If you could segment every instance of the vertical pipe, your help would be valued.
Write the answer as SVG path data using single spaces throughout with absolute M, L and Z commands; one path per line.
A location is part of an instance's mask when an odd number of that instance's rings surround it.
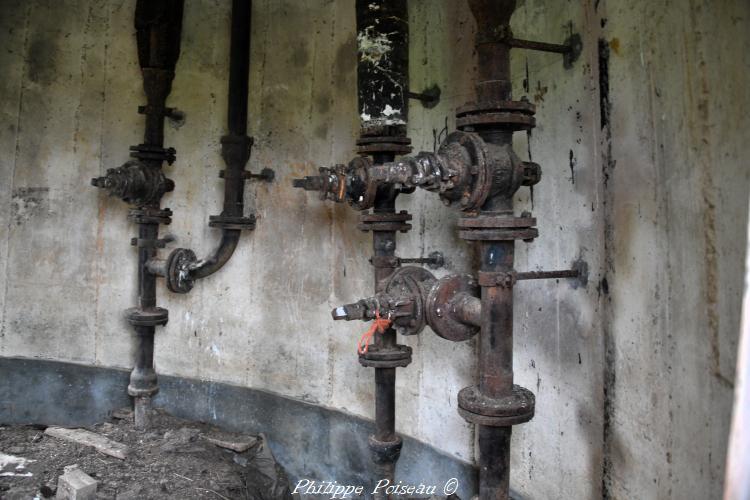
M 232 0 L 232 7 L 227 119 L 228 134 L 222 137 L 222 154 L 226 167 L 224 174 L 224 199 L 221 215 L 213 219 L 221 219 L 211 223 L 216 227 L 221 227 L 222 235 L 219 244 L 210 255 L 200 261 L 190 272 L 192 279 L 204 278 L 216 272 L 226 264 L 233 254 L 240 240 L 242 227 L 249 229 L 254 227 L 255 217 L 244 217 L 244 192 L 246 177 L 245 167 L 250 158 L 250 149 L 253 142 L 247 135 L 248 105 L 252 10 L 252 0 Z
M 170 92 L 176 63 L 179 56 L 183 9 L 183 0 L 161 0 L 157 1 L 137 0 L 134 20 L 144 91 L 147 97 L 144 143 L 140 147 L 155 152 L 164 152 L 164 121 L 166 114 L 166 99 Z M 140 242 L 138 248 L 138 317 L 134 325 L 137 340 L 135 365 L 130 378 L 129 392 L 135 399 L 134 423 L 137 429 L 148 429 L 151 403 L 151 397 L 158 392 L 158 381 L 153 366 L 155 324 L 140 324 L 150 311 L 156 310 L 156 276 L 149 271 L 147 262 L 156 256 L 156 243 L 159 231 L 159 223 L 147 217 L 138 221 L 138 238 Z M 163 159 L 148 158 L 142 161 L 150 168 L 161 169 Z M 160 206 L 158 201 L 146 206 L 138 207 L 139 211 L 159 212 Z
M 230 135 L 238 135 L 245 136 L 247 132 L 248 106 L 250 33 L 251 19 L 251 0 L 233 0 L 232 6 L 230 54 L 230 66 L 228 96 L 228 126 Z
M 395 138 L 405 138 L 408 113 L 408 13 L 406 0 L 385 0 L 377 2 L 370 0 L 356 0 L 356 13 L 358 52 L 357 76 L 358 90 L 358 109 L 361 123 L 360 138 L 374 138 L 369 144 L 368 153 L 372 154 L 375 163 L 389 162 L 395 160 L 396 152 L 390 147 Z M 375 367 L 375 438 L 380 444 L 390 448 L 390 452 L 383 454 L 373 450 L 378 480 L 386 479 L 393 483 L 395 474 L 395 465 L 399 455 L 401 442 L 395 431 L 395 391 L 396 367 Z M 373 231 L 373 254 L 377 257 L 394 257 L 396 250 L 396 231 Z M 395 203 L 398 192 L 393 186 L 384 186 L 377 191 L 373 213 L 387 216 L 395 213 Z M 397 348 L 396 330 L 390 328 L 375 338 L 375 344 L 380 348 Z M 386 281 L 393 272 L 392 268 L 375 266 L 374 271 L 374 284 L 376 292 L 382 291 Z
M 397 441 L 395 425 L 396 402 L 395 398 L 396 368 L 375 368 L 375 438 L 380 442 L 389 443 Z M 395 256 L 396 246 L 396 233 L 392 231 L 373 231 L 373 255 L 380 257 L 390 257 Z M 395 213 L 395 204 L 397 193 L 389 186 L 382 189 L 376 197 L 374 212 L 388 214 Z M 395 476 L 395 461 L 376 463 L 377 480 L 384 479 L 394 482 Z M 376 292 L 383 291 L 386 282 L 394 270 L 389 268 L 374 267 L 374 286 Z M 397 343 L 395 328 L 388 328 L 385 332 L 375 337 L 375 344 L 381 347 L 395 347 Z M 393 161 L 395 155 L 391 154 L 376 155 L 375 161 Z
M 479 458 L 479 496 L 480 500 L 509 499 L 509 494 L 511 427 L 492 427 L 479 425 L 478 430 Z
M 513 387 L 513 287 L 492 286 L 482 288 L 482 326 L 479 339 L 479 387 L 482 394 L 495 398 L 507 395 Z M 514 241 L 490 242 L 480 244 L 482 258 L 480 270 L 486 272 L 512 272 L 514 256 Z
M 483 287 L 481 292 L 482 308 L 482 319 L 479 340 L 479 392 L 493 398 L 503 397 L 513 390 L 513 287 L 509 287 Z M 503 500 L 509 498 L 510 454 L 510 444 L 512 427 L 498 427 L 478 425 L 479 461 L 479 499 L 484 500 Z M 489 242 L 480 244 L 482 260 L 480 270 L 495 272 L 501 271 L 508 272 L 513 271 L 514 249 L 514 241 L 508 242 Z
M 356 0 L 357 39 L 359 55 L 357 69 L 358 101 L 362 135 L 374 136 L 405 135 L 408 116 L 408 12 L 406 0 L 383 0 L 376 2 L 369 0 Z
M 482 320 L 479 342 L 479 392 L 490 398 L 501 398 L 513 392 L 513 286 L 483 286 L 482 291 Z M 509 20 L 515 8 L 515 0 L 469 0 L 469 4 L 477 23 L 476 45 L 478 68 L 476 95 L 479 107 L 490 107 L 491 102 L 511 100 L 510 46 L 500 41 L 504 32 L 509 32 Z M 484 500 L 504 500 L 509 498 L 510 460 L 510 444 L 512 428 L 480 425 L 478 427 L 479 455 L 479 499 Z M 487 241 L 480 243 L 481 272 L 513 272 L 515 241 Z M 512 147 L 512 131 L 491 125 L 476 130 L 487 143 L 504 147 Z M 512 216 L 513 206 L 512 196 L 491 196 L 482 208 L 482 212 L 501 213 Z

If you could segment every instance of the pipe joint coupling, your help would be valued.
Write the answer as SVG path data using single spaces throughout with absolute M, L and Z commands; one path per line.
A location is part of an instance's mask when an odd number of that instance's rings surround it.
M 395 463 L 399 459 L 403 441 L 398 435 L 394 441 L 380 441 L 375 438 L 375 436 L 369 436 L 368 443 L 370 449 L 373 462 L 378 465 Z
M 251 153 L 251 148 L 253 144 L 253 138 L 243 135 L 237 135 L 229 134 L 221 137 L 221 154 L 224 161 L 227 166 L 237 169 L 243 169 L 249 160 Z

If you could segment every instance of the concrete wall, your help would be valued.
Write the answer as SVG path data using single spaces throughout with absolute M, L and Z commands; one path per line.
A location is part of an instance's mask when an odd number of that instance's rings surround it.
M 745 29 L 749 8 L 741 1 L 634 2 L 525 0 L 512 20 L 516 36 L 560 42 L 573 30 L 582 34 L 585 51 L 569 71 L 557 55 L 516 51 L 513 57 L 514 89 L 537 103 L 537 127 L 529 138 L 517 133 L 517 151 L 543 165 L 543 182 L 518 194 L 517 209 L 535 212 L 541 236 L 531 244 L 519 243 L 518 269 L 563 268 L 581 256 L 591 267 L 587 288 L 560 282 L 527 282 L 517 286 L 516 379 L 537 394 L 537 417 L 514 432 L 513 487 L 530 498 L 717 498 L 721 489 L 741 297 L 748 186 L 746 142 L 750 37 Z M 359 366 L 353 349 L 364 325 L 331 322 L 330 308 L 371 293 L 370 237 L 355 230 L 356 214 L 346 206 L 333 207 L 291 188 L 291 179 L 352 156 L 357 130 L 353 1 L 254 1 L 250 129 L 255 138 L 251 169 L 276 168 L 277 182 L 247 187 L 260 221 L 225 268 L 182 297 L 160 289 L 160 303 L 170 310 L 170 323 L 157 334 L 156 363 L 159 373 L 219 381 L 266 390 L 362 416 L 372 416 L 373 373 Z M 142 119 L 135 110 L 143 101 L 132 27 L 133 0 L 3 1 L 0 19 L 0 121 L 0 266 L 4 277 L 0 292 L 0 355 L 54 359 L 114 367 L 130 366 L 133 340 L 120 312 L 134 303 L 135 262 L 125 205 L 88 187 L 88 179 L 127 160 L 127 146 L 140 142 Z M 182 51 L 169 104 L 186 112 L 186 123 L 167 126 L 166 143 L 178 150 L 178 161 L 166 170 L 178 186 L 164 201 L 175 213 L 171 227 L 180 245 L 206 254 L 218 236 L 205 222 L 221 205 L 219 140 L 225 123 L 229 1 L 186 1 Z M 475 343 L 453 344 L 427 332 L 404 341 L 415 348 L 414 363 L 399 373 L 397 428 L 403 433 L 429 443 L 461 460 L 472 461 L 475 451 L 473 430 L 456 413 L 456 393 L 475 378 Z M 415 149 L 432 149 L 444 128 L 452 131 L 454 108 L 471 98 L 473 22 L 464 1 L 411 0 L 411 84 L 416 91 L 437 82 L 444 94 L 440 105 L 428 111 L 413 103 L 409 130 Z M 450 260 L 445 272 L 471 270 L 471 248 L 455 237 L 455 214 L 421 191 L 399 202 L 414 215 L 414 230 L 399 238 L 400 256 L 420 256 L 440 248 Z

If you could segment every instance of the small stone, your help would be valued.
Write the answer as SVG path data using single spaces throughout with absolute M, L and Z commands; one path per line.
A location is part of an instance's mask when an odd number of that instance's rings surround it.
M 124 420 L 128 421 L 132 421 L 133 417 L 133 411 L 129 408 L 121 408 L 123 409 L 114 410 L 112 413 L 112 417 L 116 419 Z
M 111 431 L 115 429 L 114 425 L 108 422 L 104 422 L 99 426 L 99 430 L 106 433 Z
M 257 436 L 245 436 L 236 434 L 215 432 L 209 435 L 204 435 L 203 438 L 210 443 L 212 443 L 221 448 L 225 448 L 239 453 L 243 453 L 259 443 L 259 440 Z
M 56 498 L 62 500 L 94 500 L 96 497 L 97 481 L 92 478 L 81 470 L 77 465 L 73 465 L 64 467 L 65 473 L 58 478 L 57 494 Z

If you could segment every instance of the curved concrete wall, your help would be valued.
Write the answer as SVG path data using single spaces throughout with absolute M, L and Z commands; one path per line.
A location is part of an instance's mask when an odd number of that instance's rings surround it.
M 516 51 L 513 57 L 514 89 L 538 104 L 537 127 L 529 138 L 518 136 L 516 148 L 543 166 L 542 183 L 518 195 L 517 210 L 532 210 L 539 220 L 540 237 L 531 245 L 519 244 L 518 269 L 563 268 L 581 256 L 591 268 L 588 288 L 553 282 L 522 283 L 517 287 L 516 373 L 519 382 L 537 393 L 537 417 L 514 433 L 513 486 L 530 498 L 708 498 L 719 496 L 729 419 L 740 301 L 748 187 L 747 147 L 740 131 L 748 129 L 748 7 L 741 1 L 685 3 L 525 0 L 511 22 L 518 37 L 562 42 L 571 28 L 583 36 L 584 52 L 572 69 L 565 70 L 558 55 Z M 352 157 L 357 130 L 353 1 L 255 0 L 249 130 L 255 137 L 251 169 L 276 168 L 277 182 L 247 188 L 260 216 L 257 230 L 245 236 L 229 266 L 180 297 L 160 289 L 160 303 L 170 309 L 170 323 L 157 334 L 156 363 L 159 373 L 259 389 L 364 418 L 372 416 L 373 374 L 358 365 L 353 349 L 363 326 L 331 322 L 331 307 L 370 294 L 369 236 L 355 230 L 356 214 L 347 207 L 333 207 L 291 188 L 291 179 Z M 126 160 L 128 146 L 139 142 L 143 123 L 135 108 L 143 102 L 132 27 L 133 0 L 2 1 L 0 68 L 0 271 L 0 355 L 40 358 L 127 369 L 132 358 L 132 338 L 120 312 L 133 304 L 135 260 L 124 205 L 88 187 L 88 179 Z M 170 229 L 182 246 L 209 251 L 218 236 L 206 224 L 221 204 L 219 138 L 224 132 L 229 18 L 229 2 L 198 0 L 186 3 L 182 51 L 169 104 L 186 112 L 186 123 L 167 126 L 166 144 L 177 149 L 178 162 L 166 170 L 178 185 L 164 202 L 176 213 Z M 462 461 L 474 460 L 474 431 L 456 413 L 456 393 L 475 379 L 474 343 L 452 344 L 427 332 L 404 341 L 416 350 L 413 365 L 399 372 L 397 429 Z M 464 1 L 411 0 L 411 86 L 416 91 L 436 83 L 443 91 L 440 105 L 428 111 L 413 103 L 409 126 L 415 149 L 431 149 L 453 122 L 454 108 L 471 98 L 473 22 Z M 415 214 L 413 231 L 400 237 L 400 256 L 420 256 L 440 248 L 450 260 L 444 272 L 471 270 L 471 248 L 455 237 L 455 214 L 424 192 L 401 199 L 401 207 Z

